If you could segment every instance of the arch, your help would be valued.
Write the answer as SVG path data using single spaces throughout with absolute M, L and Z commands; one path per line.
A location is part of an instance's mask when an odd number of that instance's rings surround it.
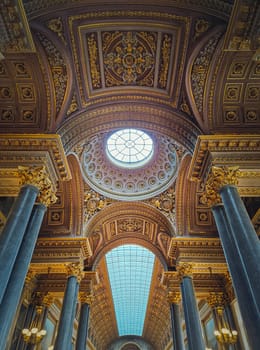
M 182 113 L 168 108 L 163 105 L 149 105 L 135 101 L 134 103 L 128 101 L 125 103 L 116 103 L 106 106 L 100 105 L 88 110 L 73 116 L 73 119 L 68 118 L 58 131 L 61 136 L 65 151 L 69 152 L 78 146 L 84 144 L 87 139 L 99 133 L 103 133 L 120 128 L 138 128 L 159 133 L 166 136 L 173 138 L 189 151 L 192 152 L 194 149 L 197 137 L 201 132 L 197 126 Z
M 95 268 L 102 257 L 110 250 L 122 244 L 137 244 L 143 246 L 153 252 L 160 261 L 166 270 L 169 264 L 167 255 L 171 239 L 174 235 L 174 229 L 169 221 L 161 212 L 150 205 L 138 202 L 118 202 L 110 205 L 97 214 L 90 220 L 85 229 L 84 235 L 88 238 L 93 254 L 91 258 L 86 263 L 88 268 Z

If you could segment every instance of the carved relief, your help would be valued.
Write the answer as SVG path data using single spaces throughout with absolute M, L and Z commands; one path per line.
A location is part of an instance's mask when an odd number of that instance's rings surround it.
M 106 87 L 125 85 L 153 86 L 154 80 L 154 69 L 155 53 L 157 37 L 156 33 L 150 32 L 139 32 L 129 31 L 127 32 L 124 31 L 120 32 L 102 32 L 102 40 L 104 61 L 105 77 L 105 83 Z
M 37 32 L 37 36 L 46 53 L 47 57 L 50 67 L 55 91 L 56 101 L 56 112 L 58 113 L 62 106 L 65 97 L 65 93 L 67 85 L 68 80 L 66 64 L 62 54 L 58 50 L 50 39 L 48 39 L 43 33 Z
M 47 25 L 50 30 L 51 30 L 58 35 L 58 36 L 66 46 L 66 42 L 64 34 L 64 30 L 63 26 L 62 19 L 63 18 L 59 17 L 57 18 L 56 18 L 49 20 Z
M 207 75 L 212 57 L 222 34 L 223 33 L 216 33 L 200 51 L 193 63 L 191 74 L 191 83 L 192 91 L 197 109 L 201 114 L 203 110 L 203 98 L 205 86 L 207 78 Z
M 218 192 L 223 185 L 227 184 L 238 185 L 238 177 L 240 172 L 238 167 L 219 167 L 213 166 L 207 180 L 205 187 L 205 192 L 200 198 L 200 202 L 209 206 L 211 206 L 221 202 L 221 198 Z
M 38 188 L 39 190 L 38 200 L 46 206 L 48 207 L 50 205 L 56 202 L 56 197 L 55 193 L 56 191 L 55 187 L 52 183 L 46 170 L 45 166 L 39 167 L 30 167 L 32 168 L 19 166 L 18 171 L 20 175 L 22 184 L 30 184 Z
M 92 33 L 87 36 L 87 38 L 88 52 L 90 60 L 90 72 L 92 80 L 92 84 L 94 90 L 101 87 L 101 78 L 100 67 L 98 51 L 97 35 L 96 33 Z

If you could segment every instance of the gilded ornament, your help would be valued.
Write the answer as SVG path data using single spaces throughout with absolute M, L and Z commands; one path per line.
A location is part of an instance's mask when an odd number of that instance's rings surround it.
M 90 293 L 80 292 L 79 295 L 79 300 L 82 304 L 86 304 L 91 305 L 93 303 L 94 299 L 94 295 Z
M 66 45 L 66 41 L 64 37 L 63 30 L 63 25 L 61 17 L 56 18 L 52 19 L 48 22 L 48 28 L 58 35 L 62 40 L 64 44 L 65 43 Z
M 89 55 L 90 67 L 92 82 L 93 88 L 98 89 L 96 88 L 101 88 L 101 78 L 99 62 L 98 55 L 98 46 L 97 41 L 96 34 L 92 33 L 87 39 L 88 49 Z
M 177 268 L 178 276 L 180 280 L 184 277 L 191 277 L 193 272 L 193 265 L 192 263 L 188 263 L 184 262 L 186 263 L 179 263 L 177 266 Z
M 211 170 L 208 177 L 205 187 L 205 192 L 200 198 L 200 203 L 204 204 L 208 206 L 212 206 L 216 204 L 221 202 L 221 198 L 218 192 L 223 186 L 228 184 L 233 185 L 238 185 L 238 178 L 240 175 L 239 167 L 225 167 L 227 166 L 220 167 L 212 166 Z
M 195 38 L 198 38 L 199 36 L 207 31 L 209 27 L 209 22 L 202 18 L 201 18 L 197 20 L 195 24 Z
M 179 304 L 181 300 L 181 296 L 180 292 L 169 292 L 167 296 L 167 298 L 169 302 L 169 303 L 178 304 Z
M 45 166 L 35 167 L 28 167 L 18 166 L 18 172 L 20 176 L 22 185 L 26 184 L 30 184 L 38 188 L 39 190 L 38 200 L 47 207 L 56 202 L 57 198 L 55 194 L 56 190 L 50 179 Z
M 78 263 L 71 263 L 66 266 L 67 272 L 68 277 L 73 276 L 77 277 L 78 282 L 80 283 L 80 282 L 84 276 L 84 274 L 82 264 Z
M 226 301 L 225 294 L 222 292 L 210 292 L 207 298 L 207 303 L 213 308 L 222 307 L 224 306 Z
M 166 88 L 167 84 L 167 80 L 169 68 L 170 61 L 171 45 L 172 41 L 171 37 L 168 34 L 164 34 L 161 50 L 162 52 L 161 63 L 160 67 L 159 80 L 159 87 L 162 88 Z

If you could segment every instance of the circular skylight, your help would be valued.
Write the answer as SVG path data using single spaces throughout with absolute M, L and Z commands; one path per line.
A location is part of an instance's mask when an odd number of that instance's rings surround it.
M 107 153 L 110 159 L 116 164 L 123 167 L 138 167 L 143 165 L 150 160 L 153 154 L 153 142 L 150 136 L 144 132 L 140 130 L 134 129 L 123 129 L 117 131 L 111 135 L 107 140 Z

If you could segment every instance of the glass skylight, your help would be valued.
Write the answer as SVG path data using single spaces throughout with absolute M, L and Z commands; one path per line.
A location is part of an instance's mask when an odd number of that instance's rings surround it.
M 112 250 L 106 254 L 106 259 L 108 271 L 116 315 L 119 336 L 128 335 L 142 335 L 146 311 L 150 288 L 151 280 L 155 258 L 154 254 L 145 248 L 137 245 L 123 245 Z
M 115 132 L 108 138 L 107 143 L 107 153 L 110 159 L 115 163 L 120 166 L 127 167 L 138 167 L 143 165 L 150 160 L 153 154 L 153 142 L 150 136 L 144 132 L 140 130 L 134 129 L 123 129 Z

